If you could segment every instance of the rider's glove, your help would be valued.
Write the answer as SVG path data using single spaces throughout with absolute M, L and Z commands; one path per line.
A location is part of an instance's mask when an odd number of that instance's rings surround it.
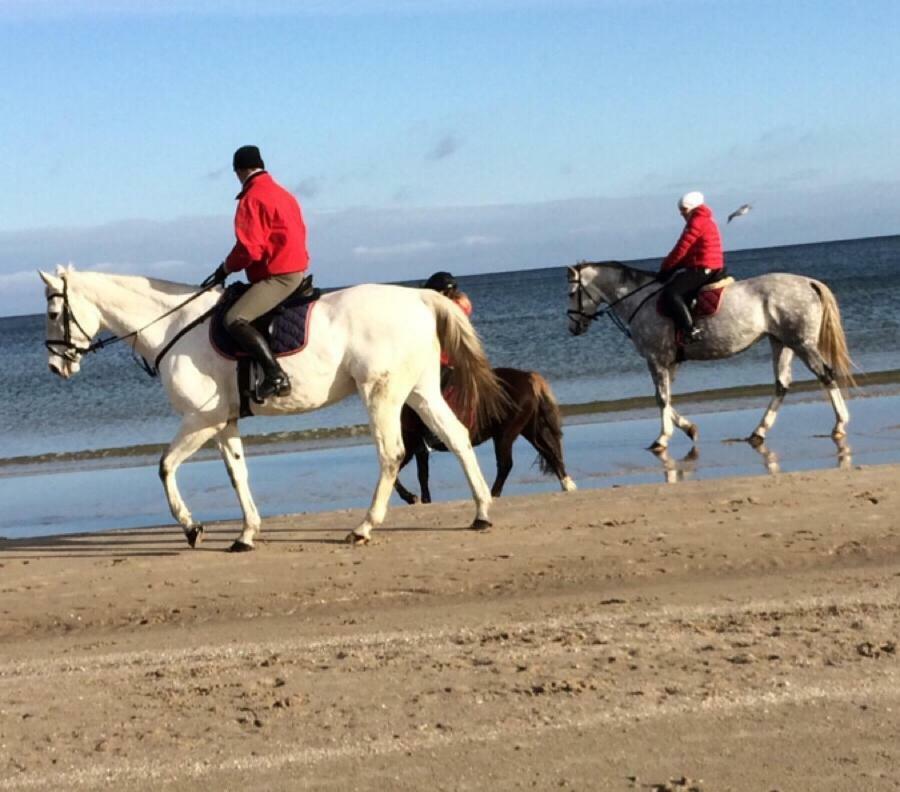
M 224 262 L 218 266 L 216 270 L 201 283 L 201 287 L 206 288 L 219 284 L 224 283 L 229 273 L 226 269 Z

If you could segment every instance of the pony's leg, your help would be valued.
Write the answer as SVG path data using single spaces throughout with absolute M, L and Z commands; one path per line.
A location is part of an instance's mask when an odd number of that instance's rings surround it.
M 177 486 L 175 474 L 179 466 L 225 427 L 225 423 L 207 424 L 199 424 L 202 418 L 196 415 L 184 417 L 178 433 L 162 456 L 159 465 L 159 476 L 162 481 L 172 515 L 182 527 L 190 545 L 192 548 L 202 538 L 203 526 L 193 521 L 191 514 L 181 496 Z
M 778 411 L 785 397 L 792 382 L 792 364 L 794 356 L 793 350 L 774 337 L 769 337 L 772 350 L 775 379 L 775 392 L 760 423 L 748 439 L 751 444 L 757 447 L 763 446 L 767 432 L 774 425 Z
M 233 419 L 228 421 L 225 427 L 216 437 L 216 442 L 222 456 L 233 487 L 237 495 L 243 514 L 243 528 L 240 536 L 229 549 L 233 552 L 253 550 L 254 540 L 260 531 L 261 521 L 249 488 L 249 476 L 241 439 L 238 431 L 237 420 Z
M 417 496 L 406 488 L 401 482 L 398 477 L 395 482 L 394 489 L 404 502 L 411 505 L 418 502 Z M 407 446 L 403 458 L 400 463 L 398 470 L 398 474 L 410 461 L 415 454 Z M 406 444 L 404 439 L 404 446 Z
M 430 453 L 427 448 L 423 444 L 415 453 L 418 481 L 420 486 L 421 498 L 423 504 L 430 504 L 432 501 L 429 484 L 430 466 Z
M 476 517 L 471 527 L 477 529 L 490 527 L 489 512 L 491 498 L 488 488 L 477 462 L 470 440 L 469 433 L 447 404 L 440 392 L 436 381 L 433 386 L 414 389 L 410 394 L 408 402 L 432 431 L 457 458 L 463 469 L 476 503 Z
M 675 411 L 671 404 L 671 391 L 672 369 L 649 363 L 650 373 L 654 383 L 656 399 L 661 413 L 661 434 L 648 449 L 655 453 L 659 453 L 668 447 L 676 424 L 695 442 L 699 433 L 695 425 Z
M 380 472 L 370 507 L 362 523 L 348 535 L 347 541 L 354 544 L 368 543 L 372 529 L 379 526 L 384 519 L 390 494 L 394 486 L 401 462 L 404 456 L 400 416 L 403 398 L 398 396 L 386 376 L 360 386 L 360 395 L 369 413 L 371 431 L 379 458 Z
M 846 437 L 846 426 L 849 421 L 849 413 L 835 378 L 834 372 L 825 362 L 815 344 L 809 343 L 795 349 L 796 353 L 818 379 L 829 395 L 835 415 L 836 423 L 831 435 L 835 439 L 840 439 Z
M 513 460 L 512 449 L 516 434 L 510 439 L 507 434 L 499 437 L 494 436 L 494 446 L 497 469 L 496 478 L 491 488 L 491 496 L 495 498 L 500 496 L 504 485 L 513 466 Z

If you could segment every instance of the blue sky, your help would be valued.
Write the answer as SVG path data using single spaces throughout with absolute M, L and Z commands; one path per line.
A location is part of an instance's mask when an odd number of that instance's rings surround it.
M 726 249 L 897 232 L 900 213 L 900 105 L 898 94 L 900 3 L 888 1 L 574 0 L 369 0 L 253 3 L 240 0 L 4 0 L 0 5 L 0 66 L 5 77 L 1 125 L 7 188 L 0 218 L 0 314 L 39 311 L 43 298 L 33 269 L 71 261 L 78 267 L 140 272 L 191 282 L 215 267 L 230 247 L 236 181 L 228 166 L 235 146 L 258 143 L 274 176 L 299 196 L 309 223 L 313 270 L 324 285 L 415 277 L 443 267 L 461 273 L 570 263 L 577 258 L 664 256 L 680 229 L 674 202 L 687 189 L 702 189 L 720 217 L 744 201 L 754 202 L 754 212 L 727 228 Z

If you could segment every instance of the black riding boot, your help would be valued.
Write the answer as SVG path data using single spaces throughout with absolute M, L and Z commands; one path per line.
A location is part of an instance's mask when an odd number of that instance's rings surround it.
M 694 327 L 693 320 L 690 309 L 681 294 L 674 293 L 670 295 L 669 304 L 669 308 L 672 314 L 677 327 L 682 331 L 684 343 L 690 343 L 699 339 L 700 335 L 700 331 Z
M 262 399 L 275 395 L 280 397 L 287 396 L 291 390 L 291 384 L 287 375 L 282 369 L 274 357 L 265 338 L 257 329 L 247 322 L 238 320 L 229 326 L 229 332 L 242 349 L 250 355 L 263 369 L 264 377 L 258 388 L 258 396 Z

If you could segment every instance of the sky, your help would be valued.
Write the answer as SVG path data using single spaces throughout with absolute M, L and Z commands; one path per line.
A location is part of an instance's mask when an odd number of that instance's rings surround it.
M 900 46 L 900 4 L 893 0 L 593 0 L 22 0 L 0 0 L 0 68 L 5 80 L 0 128 L 6 189 L 0 203 L 0 316 L 43 311 L 43 288 L 34 271 L 72 262 L 77 268 L 139 273 L 196 283 L 215 268 L 233 245 L 234 197 L 239 187 L 229 165 L 235 147 L 258 144 L 273 176 L 299 198 L 309 229 L 311 268 L 321 286 L 421 278 L 440 268 L 459 274 L 563 265 L 586 259 L 662 257 L 682 228 L 675 202 L 684 191 L 701 189 L 720 220 L 745 201 L 753 212 L 723 227 L 725 250 L 900 233 Z

